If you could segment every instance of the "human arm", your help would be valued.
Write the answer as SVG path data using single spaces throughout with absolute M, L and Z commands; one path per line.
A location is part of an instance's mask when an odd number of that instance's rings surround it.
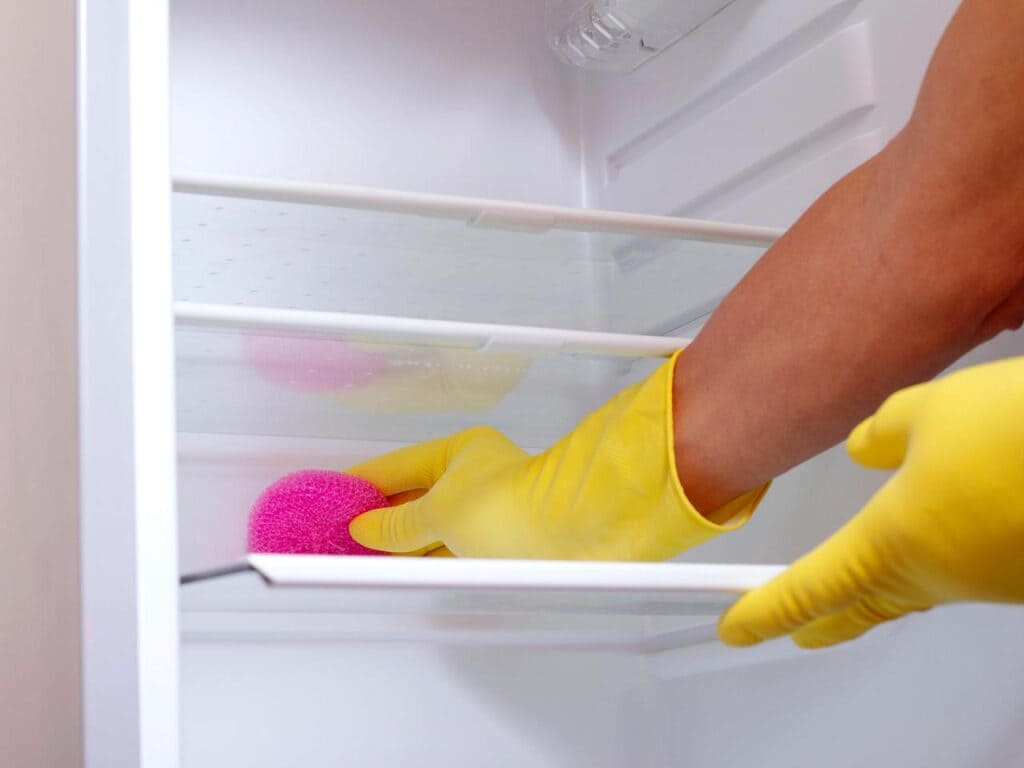
M 713 520 L 722 504 L 834 444 L 894 390 L 929 378 L 976 345 L 1006 328 L 1018 327 L 1024 317 L 1024 61 L 1024 4 L 989 0 L 966 0 L 947 30 L 929 68 L 912 119 L 883 152 L 845 178 L 819 199 L 729 294 L 678 363 L 674 385 L 676 465 L 690 500 Z
M 835 442 L 895 388 L 929 377 L 981 340 L 1019 321 L 1024 277 L 1024 220 L 1017 209 L 1024 190 L 1024 109 L 1012 92 L 1024 81 L 1024 55 L 1016 45 L 1024 35 L 1024 6 L 988 0 L 967 0 L 939 48 L 911 122 L 882 154 L 846 178 L 819 200 L 733 291 L 671 372 L 659 368 L 658 387 L 667 384 L 666 397 L 645 396 L 643 407 L 622 407 L 622 395 L 594 413 L 555 447 L 530 458 L 491 431 L 473 431 L 378 458 L 353 469 L 393 493 L 430 489 L 421 500 L 364 515 L 351 529 L 365 546 L 402 552 L 444 541 L 457 555 L 621 559 L 662 559 L 745 520 L 768 479 Z

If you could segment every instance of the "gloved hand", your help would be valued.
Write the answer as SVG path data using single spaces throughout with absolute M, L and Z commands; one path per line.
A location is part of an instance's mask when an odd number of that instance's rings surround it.
M 496 430 L 479 427 L 448 437 L 405 448 L 346 470 L 370 480 L 389 496 L 416 489 L 431 489 L 416 501 L 364 513 L 349 526 L 354 539 L 367 546 L 393 552 L 407 552 L 444 543 L 456 556 L 608 560 L 661 560 L 745 522 L 763 493 L 763 488 L 733 501 L 722 515 L 732 514 L 725 527 L 709 522 L 689 503 L 679 483 L 674 464 L 672 417 L 672 384 L 675 357 L 646 380 L 625 389 L 599 409 L 583 419 L 573 432 L 545 452 L 531 457 Z
M 718 634 L 727 644 L 744 646 L 791 632 L 797 645 L 812 649 L 855 638 L 879 623 L 952 601 L 1024 602 L 1024 356 L 975 367 L 896 393 L 852 432 L 847 444 L 850 455 L 865 467 L 899 470 L 857 515 L 821 546 L 802 558 L 769 583 L 745 596 L 723 616 Z

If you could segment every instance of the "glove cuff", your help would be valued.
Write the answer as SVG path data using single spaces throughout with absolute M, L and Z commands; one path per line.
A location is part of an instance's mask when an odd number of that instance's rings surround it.
M 680 480 L 675 458 L 675 451 L 673 411 L 673 393 L 674 373 L 678 359 L 684 350 L 678 350 L 665 365 L 668 374 L 664 376 L 665 418 L 667 461 L 670 470 L 671 480 L 682 512 L 693 531 L 693 539 L 687 546 L 694 546 L 725 532 L 735 531 L 743 527 L 753 514 L 771 485 L 771 481 L 734 499 L 716 511 L 715 518 L 728 521 L 720 524 L 713 522 L 699 512 L 688 498 Z

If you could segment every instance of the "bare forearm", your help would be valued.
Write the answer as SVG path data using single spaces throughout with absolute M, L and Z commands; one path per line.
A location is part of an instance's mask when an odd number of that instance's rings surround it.
M 676 455 L 680 478 L 697 507 L 708 512 L 835 443 L 895 389 L 932 376 L 979 342 L 1020 321 L 1024 304 L 1024 74 L 1024 4 L 987 0 L 966 0 L 935 55 L 912 121 L 884 152 L 840 182 L 821 198 L 727 297 L 693 345 L 681 356 L 675 377 Z

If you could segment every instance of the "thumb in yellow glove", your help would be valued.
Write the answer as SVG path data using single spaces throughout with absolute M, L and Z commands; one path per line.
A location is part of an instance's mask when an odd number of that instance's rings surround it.
M 744 596 L 721 620 L 718 632 L 725 643 L 743 646 L 792 632 L 795 643 L 806 648 L 824 647 L 857 637 L 881 622 L 952 601 L 1024 602 L 1024 357 L 971 368 L 897 393 L 852 432 L 847 444 L 851 456 L 865 467 L 899 470 L 853 519 L 825 542 L 766 585 Z
M 548 450 L 531 457 L 496 430 L 480 427 L 397 451 L 347 470 L 374 482 L 387 496 L 423 488 L 430 490 L 415 501 L 366 513 L 355 519 L 350 528 L 353 538 L 368 547 L 394 552 L 410 552 L 443 544 L 457 556 L 605 560 L 663 560 L 746 521 L 763 493 L 763 488 L 739 498 L 714 518 L 730 520 L 725 526 L 709 522 L 691 505 L 678 481 L 674 461 L 672 419 L 672 384 L 675 357 L 647 379 L 624 390 L 599 409 L 583 419 L 576 429 Z

